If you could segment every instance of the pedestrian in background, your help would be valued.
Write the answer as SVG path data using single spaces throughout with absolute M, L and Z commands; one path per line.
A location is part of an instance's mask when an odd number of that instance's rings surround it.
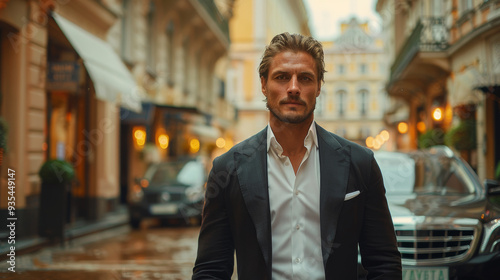
M 358 247 L 368 279 L 401 279 L 401 257 L 397 247 L 395 232 L 385 196 L 385 190 L 380 170 L 371 151 L 325 130 L 314 122 L 314 109 L 324 81 L 324 56 L 321 44 L 313 38 L 296 34 L 283 33 L 275 36 L 266 48 L 259 68 L 262 90 L 270 113 L 269 125 L 257 134 L 242 142 L 223 155 L 215 159 L 208 179 L 202 225 L 200 230 L 197 259 L 193 271 L 193 279 L 231 279 L 236 251 L 238 279 L 357 279 L 358 263 Z

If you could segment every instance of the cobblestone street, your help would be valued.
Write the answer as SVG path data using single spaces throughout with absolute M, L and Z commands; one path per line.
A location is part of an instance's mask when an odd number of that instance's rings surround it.
M 8 272 L 8 264 L 4 261 L 0 267 L 0 279 L 45 279 L 56 280 L 69 279 L 73 280 L 82 279 L 100 280 L 119 279 L 190 279 L 193 265 L 196 255 L 198 227 L 158 227 L 154 226 L 134 231 L 130 230 L 128 226 L 124 226 L 115 229 L 77 239 L 63 246 L 57 246 L 46 248 L 34 253 L 16 257 L 16 273 Z

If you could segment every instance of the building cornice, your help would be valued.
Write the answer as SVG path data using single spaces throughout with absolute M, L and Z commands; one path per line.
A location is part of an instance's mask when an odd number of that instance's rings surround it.
M 482 35 L 495 28 L 496 28 L 500 27 L 500 17 L 499 17 L 482 25 L 459 39 L 458 41 L 453 44 L 448 48 L 447 53 L 449 56 L 453 55 L 463 47 L 469 43 L 473 41 L 478 37 Z
M 107 32 L 116 21 L 118 19 L 118 15 L 109 9 L 98 1 L 74 0 L 73 1 L 61 2 L 61 4 L 57 3 L 54 11 L 62 16 L 97 36 L 104 40 Z M 92 14 L 92 17 L 87 16 Z

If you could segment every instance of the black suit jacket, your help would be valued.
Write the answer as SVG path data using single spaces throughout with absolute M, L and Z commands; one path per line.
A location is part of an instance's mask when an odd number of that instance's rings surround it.
M 368 272 L 368 279 L 401 279 L 401 258 L 397 246 L 393 224 L 388 209 L 382 177 L 378 166 L 370 150 L 348 141 L 317 126 L 317 131 L 320 160 L 320 218 L 322 253 L 326 279 L 357 279 L 358 244 L 362 258 L 362 264 Z M 272 243 L 267 172 L 267 128 L 259 133 L 235 146 L 230 151 L 215 159 L 208 179 L 202 225 L 200 231 L 197 257 L 194 269 L 193 279 L 230 279 L 233 272 L 234 260 L 234 251 L 236 251 L 238 278 L 242 280 L 247 279 L 271 279 Z M 355 197 L 345 201 L 345 195 L 357 191 L 361 192 Z

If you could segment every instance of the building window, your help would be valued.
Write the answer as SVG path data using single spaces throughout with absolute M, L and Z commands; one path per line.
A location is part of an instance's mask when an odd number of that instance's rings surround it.
M 166 79 L 169 86 L 173 86 L 174 84 L 174 30 L 174 25 L 172 21 L 171 21 L 167 24 L 166 29 L 166 34 L 167 44 L 166 48 L 167 54 L 167 64 L 166 62 L 167 67 L 166 72 L 167 70 L 167 75 Z
M 337 101 L 338 107 L 338 115 L 340 116 L 344 116 L 345 112 L 345 108 L 346 100 L 347 95 L 345 90 L 341 90 L 337 92 L 337 96 L 338 102 Z
M 464 13 L 473 9 L 473 0 L 460 0 L 460 9 L 461 13 Z
M 122 28 L 121 33 L 122 31 L 121 42 L 121 55 L 124 61 L 131 62 L 132 60 L 132 31 L 131 33 L 132 27 L 132 18 L 133 14 L 132 13 L 133 9 L 131 0 L 123 0 L 122 5 L 123 3 L 123 17 L 121 18 Z
M 327 94 L 324 88 L 322 88 L 320 94 L 316 100 L 316 107 L 315 114 L 317 114 L 317 116 L 323 116 L 324 114 L 325 103 L 326 95 Z
M 337 67 L 337 70 L 338 74 L 342 74 L 341 75 L 345 74 L 345 66 L 343 64 L 339 64 Z
M 359 65 L 359 73 L 362 74 L 367 74 L 368 70 L 367 64 L 363 63 Z
M 346 135 L 346 129 L 344 127 L 340 127 L 336 130 L 336 134 L 341 137 L 344 137 L 345 139 Z
M 370 137 L 370 132 L 371 132 L 369 127 L 363 126 L 365 127 L 361 127 L 359 131 L 359 139 L 365 140 L 363 139 L 366 139 L 369 135 Z
M 435 17 L 439 17 L 443 16 L 443 1 L 441 0 L 433 0 L 432 7 L 432 11 L 431 11 L 433 16 Z
M 219 98 L 221 99 L 225 99 L 226 88 L 226 84 L 224 80 L 220 79 L 218 79 L 219 85 Z
M 368 91 L 366 90 L 360 90 L 359 93 L 359 101 L 360 107 L 359 105 L 360 111 L 360 115 L 362 116 L 366 116 L 367 112 Z
M 154 14 L 155 8 L 154 3 L 152 0 L 149 4 L 149 9 L 147 15 L 147 26 L 148 24 L 147 33 L 146 43 L 147 55 L 147 71 L 150 73 L 156 73 L 155 52 L 156 51 L 155 44 L 155 12 Z
M 189 38 L 186 38 L 183 42 L 182 46 L 183 52 L 183 89 L 185 94 L 189 93 L 189 76 L 190 78 L 189 72 L 190 66 L 189 64 L 190 60 L 189 45 L 190 47 Z

